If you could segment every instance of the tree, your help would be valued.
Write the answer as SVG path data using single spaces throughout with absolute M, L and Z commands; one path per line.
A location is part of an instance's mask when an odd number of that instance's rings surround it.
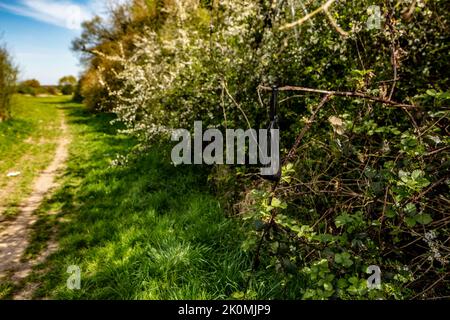
M 133 0 L 125 3 L 116 3 L 108 7 L 108 17 L 95 17 L 91 20 L 84 22 L 81 35 L 72 42 L 72 50 L 79 54 L 81 63 L 86 69 L 80 83 L 79 91 L 83 97 L 84 103 L 91 109 L 112 110 L 115 106 L 108 94 L 108 88 L 119 90 L 122 84 L 114 74 L 122 68 L 121 64 L 108 58 L 107 55 L 113 55 L 123 52 L 127 55 L 135 50 L 135 37 L 142 33 L 143 29 L 149 26 L 156 28 L 161 27 L 166 18 L 169 6 L 174 6 L 171 1 Z
M 35 96 L 39 93 L 41 89 L 41 85 L 39 81 L 35 79 L 29 79 L 20 83 L 17 89 L 17 92 L 21 94 L 26 94 Z
M 74 102 L 81 103 L 84 101 L 84 97 L 81 90 L 82 90 L 82 86 L 83 78 L 85 77 L 81 77 L 77 82 L 77 84 L 74 90 L 73 97 L 73 99 L 72 99 Z
M 58 93 L 58 92 L 57 88 L 53 86 L 49 86 L 48 88 L 47 86 L 47 93 L 51 95 L 57 95 Z
M 10 105 L 12 94 L 14 93 L 17 76 L 18 72 L 16 67 L 15 67 L 11 57 L 7 50 L 3 45 L 0 48 L 0 122 L 10 117 Z
M 69 75 L 71 76 L 66 76 L 62 77 L 59 81 L 59 85 L 61 86 L 70 85 L 75 86 L 77 84 L 77 80 L 76 77 Z
M 61 92 L 65 95 L 70 95 L 74 93 L 75 88 L 77 84 L 77 79 L 73 76 L 69 75 L 71 76 L 66 76 L 62 77 L 59 81 L 59 85 Z
M 41 85 L 39 81 L 35 79 L 28 79 L 30 80 L 26 80 L 23 82 L 23 86 L 24 84 L 25 86 L 37 89 L 41 87 Z

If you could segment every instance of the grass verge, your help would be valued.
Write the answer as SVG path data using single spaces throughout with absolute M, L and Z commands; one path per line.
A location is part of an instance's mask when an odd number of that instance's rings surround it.
M 38 267 L 28 281 L 41 283 L 34 298 L 47 297 L 61 299 L 226 299 L 246 285 L 245 271 L 249 269 L 250 259 L 240 248 L 244 235 L 237 221 L 226 218 L 218 200 L 208 191 L 206 174 L 197 167 L 174 167 L 170 164 L 169 151 L 165 146 L 155 146 L 144 156 L 137 157 L 125 166 L 110 167 L 111 162 L 118 154 L 127 155 L 136 143 L 130 138 L 116 133 L 116 129 L 109 124 L 113 116 L 102 114 L 92 115 L 77 104 L 65 104 L 66 112 L 73 140 L 70 150 L 67 174 L 63 179 L 61 188 L 40 208 L 40 218 L 34 228 L 32 245 L 27 249 L 30 257 L 43 250 L 55 227 L 59 230 L 57 238 L 59 249 L 48 261 Z M 81 290 L 69 290 L 66 285 L 68 277 L 67 268 L 72 265 L 80 266 L 81 272 Z

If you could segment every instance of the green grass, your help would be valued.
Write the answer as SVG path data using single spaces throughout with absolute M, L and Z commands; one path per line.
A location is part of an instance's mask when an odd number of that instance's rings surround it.
M 20 201 L 28 195 L 32 187 L 32 181 L 51 161 L 56 146 L 55 142 L 59 134 L 60 116 L 58 109 L 59 104 L 67 101 L 69 97 L 59 97 L 39 98 L 20 96 L 14 96 L 12 110 L 12 119 L 1 123 L 0 124 L 0 221 L 5 218 L 12 218 L 17 214 Z M 20 176 L 11 178 L 6 175 L 13 171 L 21 172 Z
M 66 172 L 59 180 L 60 185 L 54 193 L 47 197 L 36 213 L 38 218 L 32 229 L 30 243 L 24 259 L 38 257 L 52 240 L 58 242 L 58 250 L 43 263 L 35 267 L 32 274 L 20 284 L 4 281 L 0 286 L 0 298 L 8 298 L 29 283 L 39 284 L 33 298 L 76 299 L 230 299 L 241 295 L 248 285 L 246 298 L 293 298 L 298 290 L 288 291 L 275 269 L 261 270 L 249 279 L 252 258 L 251 254 L 241 249 L 247 233 L 240 220 L 228 217 L 219 200 L 209 189 L 206 170 L 199 166 L 171 166 L 169 145 L 153 145 L 145 154 L 133 154 L 136 143 L 132 138 L 117 133 L 117 128 L 110 124 L 114 117 L 109 114 L 92 114 L 81 105 L 69 102 L 67 98 L 38 99 L 21 97 L 22 104 L 29 113 L 21 119 L 31 124 L 15 131 L 25 132 L 15 136 L 17 145 L 28 136 L 37 136 L 35 130 L 55 126 L 55 112 L 59 110 L 65 113 L 72 139 Z M 70 275 L 66 272 L 71 264 L 81 267 L 81 290 L 69 290 L 66 284 Z M 111 166 L 111 162 L 118 155 L 131 155 L 126 165 Z M 26 144 L 19 148 L 22 157 L 35 151 Z M 9 154 L 15 143 L 10 142 L 9 147 L 1 146 Z M 49 123 L 40 127 L 39 115 Z M 47 162 L 48 155 L 42 153 L 40 161 Z M 51 134 L 39 132 L 47 137 L 55 137 Z
M 34 255 L 44 248 L 54 228 L 58 229 L 59 251 L 40 267 L 29 280 L 42 283 L 35 296 L 65 299 L 214 299 L 227 298 L 244 287 L 246 282 L 245 271 L 249 269 L 251 259 L 240 248 L 244 235 L 237 221 L 226 218 L 218 200 L 208 191 L 207 176 L 197 167 L 173 167 L 170 163 L 170 152 L 165 146 L 155 146 L 146 155 L 137 157 L 126 166 L 110 167 L 110 162 L 118 154 L 128 154 L 135 144 L 132 139 L 118 134 L 110 124 L 112 116 L 103 114 L 91 115 L 77 104 L 66 104 L 68 120 L 74 139 L 71 146 L 67 174 L 59 191 L 40 208 L 40 219 L 36 225 L 32 244 L 27 253 Z M 69 276 L 66 272 L 69 265 L 78 265 L 81 269 L 82 290 L 68 290 L 65 284 Z M 48 215 L 48 211 L 59 214 Z

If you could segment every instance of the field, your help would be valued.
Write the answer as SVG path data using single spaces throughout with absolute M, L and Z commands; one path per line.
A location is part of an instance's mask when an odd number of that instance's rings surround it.
M 59 118 L 58 114 L 63 113 L 70 128 L 71 142 L 66 172 L 58 178 L 59 185 L 52 195 L 46 198 L 36 213 L 38 219 L 31 232 L 29 245 L 26 250 L 26 259 L 35 259 L 55 241 L 59 249 L 45 262 L 37 265 L 31 275 L 16 285 L 6 280 L 2 286 L 2 297 L 7 298 L 33 286 L 33 298 L 86 299 L 225 299 L 237 296 L 247 284 L 251 259 L 240 247 L 244 238 L 242 226 L 233 219 L 227 218 L 219 202 L 211 193 L 206 182 L 207 174 L 198 167 L 175 167 L 170 164 L 170 150 L 162 145 L 153 147 L 143 156 L 136 156 L 126 164 L 114 164 L 114 159 L 131 151 L 136 144 L 133 139 L 116 133 L 117 128 L 109 124 L 114 117 L 110 114 L 92 114 L 79 104 L 72 103 L 66 98 L 36 98 L 16 97 L 17 121 L 8 124 L 6 133 L 17 132 L 15 144 L 22 153 L 17 158 L 31 158 L 37 164 L 29 169 L 28 178 L 12 194 L 20 195 L 16 200 L 24 197 L 29 189 L 25 182 L 33 178 L 48 163 L 55 145 L 51 143 L 45 150 L 23 141 L 34 137 L 55 138 L 58 134 L 54 128 Z M 283 292 L 277 289 L 276 277 L 272 274 L 272 284 L 269 278 L 250 289 L 254 298 L 267 298 Z M 82 290 L 68 290 L 66 283 L 68 278 L 67 267 L 77 265 L 81 270 Z M 33 118 L 34 124 L 24 131 L 22 124 Z M 19 160 L 13 168 L 22 168 Z M 14 206 L 8 205 L 6 212 L 10 212 Z

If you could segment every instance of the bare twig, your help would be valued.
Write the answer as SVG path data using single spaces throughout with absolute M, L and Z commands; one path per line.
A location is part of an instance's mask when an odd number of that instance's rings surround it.
M 405 10 L 402 14 L 402 18 L 406 20 L 408 22 L 410 21 L 412 17 L 415 10 L 416 5 L 417 1 L 418 0 L 413 0 L 413 1 L 408 9 Z
M 430 156 L 436 154 L 445 150 L 446 150 L 450 149 L 450 147 L 449 146 L 445 146 L 447 147 L 444 147 L 431 151 L 424 155 L 426 156 Z
M 286 25 L 280 27 L 279 30 L 283 30 L 292 28 L 296 26 L 300 25 L 314 17 L 316 15 L 323 11 L 328 9 L 336 0 L 328 0 L 327 2 L 315 10 L 296 21 L 291 23 L 285 24 Z
M 286 163 L 290 158 L 294 156 L 302 139 L 311 126 L 318 112 L 325 104 L 330 98 L 330 95 L 326 95 L 319 104 L 317 108 L 313 112 L 306 126 L 302 130 L 298 136 L 294 144 L 291 148 L 286 158 L 283 163 Z M 260 257 L 260 252 L 266 236 L 268 234 L 275 224 L 275 219 L 278 213 L 275 207 L 271 213 L 271 217 L 269 223 L 266 225 L 257 245 L 253 262 L 252 270 L 254 271 L 258 268 Z M 269 206 L 270 205 L 279 185 L 279 180 L 272 186 L 270 194 L 268 201 Z
M 313 112 L 311 116 L 306 124 L 303 128 L 299 135 L 298 135 L 294 144 L 290 150 L 287 156 L 283 162 L 284 165 L 286 162 L 291 160 L 295 155 L 297 150 L 300 145 L 301 141 L 305 135 L 312 125 L 319 110 L 330 100 L 331 96 L 330 94 L 326 94 L 317 107 Z
M 307 21 L 311 23 L 311 18 L 312 18 L 319 13 L 323 11 L 330 22 L 331 24 L 339 34 L 345 38 L 349 36 L 349 33 L 343 30 L 338 24 L 329 12 L 328 9 L 335 0 L 329 0 L 323 5 L 318 8 L 312 12 L 311 13 L 307 13 L 304 17 L 294 22 L 285 25 L 279 28 L 281 29 L 278 30 L 283 30 L 295 27 L 302 24 Z M 298 32 L 296 28 L 295 30 L 298 38 Z M 306 10 L 305 8 L 305 12 L 307 12 Z
M 397 79 L 398 67 L 396 43 L 395 42 L 395 28 L 391 21 L 391 17 L 390 14 L 386 20 L 390 31 L 391 41 L 390 47 L 391 51 L 391 61 L 393 69 L 393 77 L 394 81 L 392 83 L 391 89 L 389 95 L 389 100 L 391 100 L 394 93 L 397 81 L 394 79 Z
M 400 103 L 393 101 L 384 99 L 377 97 L 372 96 L 359 92 L 347 92 L 337 91 L 323 90 L 303 87 L 293 86 L 284 86 L 277 89 L 280 91 L 300 91 L 320 94 L 324 94 L 332 96 L 352 97 L 364 99 L 373 101 L 385 104 L 392 106 L 404 108 L 409 109 L 413 109 L 418 108 L 413 105 Z M 267 86 L 259 86 L 259 90 L 272 90 L 272 88 Z
M 413 297 L 413 299 L 415 299 L 423 295 L 434 287 L 447 276 L 448 276 L 448 273 L 446 273 L 432 284 L 420 293 Z
M 230 93 L 227 87 L 227 84 L 225 80 L 223 80 L 222 83 L 222 87 L 224 90 L 226 94 L 242 114 L 244 117 L 247 123 L 249 129 L 253 128 L 252 127 L 248 118 L 245 112 L 242 108 L 241 106 L 234 98 Z
M 422 198 L 422 197 L 433 189 L 437 186 L 444 182 L 449 177 L 444 177 L 440 179 L 432 184 L 426 189 L 418 194 L 418 195 L 413 198 L 413 201 L 417 201 Z
M 338 24 L 332 16 L 327 9 L 325 9 L 323 10 L 331 24 L 339 34 L 345 38 L 347 38 L 349 35 L 349 33 L 343 30 Z

